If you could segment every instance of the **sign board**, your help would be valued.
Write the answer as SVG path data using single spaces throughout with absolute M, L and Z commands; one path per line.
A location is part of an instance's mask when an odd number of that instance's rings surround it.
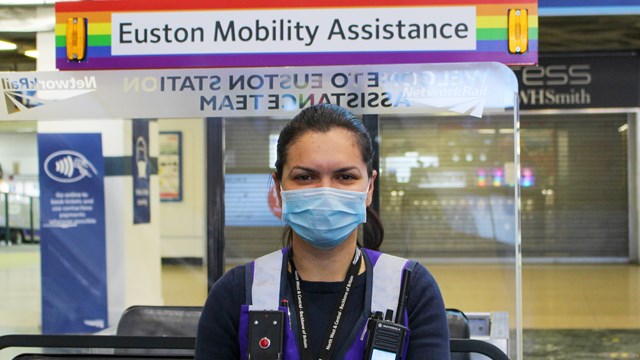
M 519 87 L 520 110 L 545 109 L 572 109 L 640 107 L 640 57 L 634 53 L 620 53 L 618 54 L 594 54 L 586 55 L 576 54 L 545 56 L 540 58 L 540 66 L 522 67 L 514 67 L 514 71 L 518 79 Z
M 41 250 L 42 312 L 42 333 L 47 334 L 78 333 L 97 332 L 108 328 L 107 305 L 106 245 L 104 185 L 104 167 L 100 134 L 48 134 L 38 134 L 38 150 L 40 169 Z
M 6 101 L 0 103 L 0 120 L 146 118 L 287 116 L 297 113 L 300 109 L 319 103 L 330 103 L 342 106 L 360 114 L 439 113 L 448 112 L 479 117 L 486 111 L 502 112 L 513 107 L 517 84 L 514 74 L 507 66 L 497 63 L 458 63 L 454 64 L 414 64 L 410 65 L 262 68 L 180 69 L 148 70 L 120 70 L 81 72 L 0 73 L 0 84 Z
M 150 190 L 151 164 L 151 158 L 149 152 L 150 145 L 149 140 L 149 120 L 143 119 L 132 119 L 132 155 L 133 206 L 134 224 L 145 224 L 150 223 L 151 219 L 150 209 L 151 207 Z
M 537 0 L 517 0 L 508 2 L 503 0 L 431 0 L 327 1 L 321 2 L 282 0 L 277 1 L 257 0 L 241 2 L 214 3 L 206 1 L 152 1 L 140 0 L 120 1 L 109 0 L 82 2 L 56 2 L 56 63 L 59 70 L 223 67 L 290 66 L 464 62 L 494 61 L 508 64 L 536 64 L 538 51 Z M 512 25 L 513 34 L 526 37 L 526 51 L 514 54 L 509 51 L 509 10 L 524 10 L 524 24 Z M 68 58 L 68 48 L 81 45 L 85 38 L 87 47 L 79 52 L 83 58 L 78 61 Z

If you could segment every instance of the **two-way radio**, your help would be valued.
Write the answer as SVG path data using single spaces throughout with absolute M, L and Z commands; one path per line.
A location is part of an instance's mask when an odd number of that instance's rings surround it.
M 399 296 L 398 305 L 394 322 L 393 317 L 393 309 L 387 309 L 384 318 L 381 311 L 377 311 L 369 318 L 367 326 L 368 336 L 364 360 L 398 360 L 402 359 L 405 341 L 408 329 L 403 325 L 404 319 L 404 314 L 407 298 L 407 289 L 411 274 L 411 269 L 405 268 L 403 272 L 403 276 Z
M 283 349 L 284 339 L 284 330 L 285 314 L 283 311 L 275 310 L 272 311 L 266 310 L 262 311 L 249 311 L 249 333 L 248 360 L 278 360 L 283 359 L 284 353 Z

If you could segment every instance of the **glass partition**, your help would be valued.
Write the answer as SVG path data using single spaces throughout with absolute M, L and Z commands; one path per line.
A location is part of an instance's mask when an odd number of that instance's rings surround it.
M 15 86 L 1 120 L 38 120 L 38 133 L 71 132 L 101 132 L 105 165 L 107 224 L 115 224 L 122 237 L 119 241 L 107 227 L 107 257 L 115 251 L 134 260 L 109 263 L 107 276 L 111 287 L 123 284 L 112 281 L 127 272 L 123 263 L 142 261 L 151 268 L 160 263 L 161 298 L 140 298 L 152 305 L 203 305 L 206 296 L 212 258 L 208 256 L 212 242 L 224 242 L 224 270 L 246 262 L 282 246 L 282 227 L 270 177 L 275 160 L 275 146 L 280 128 L 302 108 L 320 102 L 340 104 L 363 118 L 374 135 L 378 154 L 378 209 L 386 230 L 382 251 L 418 260 L 434 274 L 442 290 L 446 307 L 463 310 L 469 316 L 473 338 L 489 340 L 516 359 L 521 359 L 520 238 L 519 208 L 520 190 L 534 180 L 536 175 L 520 168 L 516 77 L 506 66 L 495 63 L 470 63 L 306 68 L 251 68 L 38 73 L 36 89 L 21 89 L 26 74 L 2 73 L 4 88 Z M 134 225 L 131 216 L 131 173 L 117 167 L 136 156 L 127 143 L 131 137 L 130 119 L 149 119 L 152 218 L 148 224 Z M 224 229 L 211 229 L 209 221 L 222 204 L 207 204 L 206 191 L 215 180 L 224 182 Z M 222 150 L 224 174 L 218 179 L 207 177 L 205 169 L 214 161 L 209 150 L 212 146 Z M 206 122 L 219 121 L 224 135 L 219 143 L 210 144 Z M 155 249 L 142 251 L 137 242 L 140 237 L 155 237 Z M 125 296 L 114 300 L 120 307 L 114 314 L 120 313 L 137 298 Z M 126 290 L 149 281 L 132 277 L 123 286 Z M 56 91 L 58 85 L 71 82 L 82 89 Z M 211 230 L 224 235 L 212 240 Z M 118 317 L 108 323 L 112 329 Z
M 513 119 L 510 115 L 494 114 L 478 118 L 454 116 L 390 116 L 381 118 L 381 216 L 385 223 L 385 250 L 403 256 L 418 259 L 433 272 L 441 287 L 446 307 L 463 310 L 470 318 L 476 335 L 488 337 L 504 350 L 507 343 L 514 352 L 517 339 L 519 278 L 515 267 L 518 242 L 516 169 L 518 165 L 514 153 L 514 134 Z M 492 330 L 482 333 L 481 329 L 488 323 L 492 323 Z M 511 358 L 517 358 L 513 351 Z

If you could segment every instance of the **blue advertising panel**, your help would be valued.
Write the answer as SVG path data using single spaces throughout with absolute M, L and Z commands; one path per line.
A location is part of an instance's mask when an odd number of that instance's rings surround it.
M 238 174 L 225 174 L 225 189 L 224 193 L 225 205 L 225 225 L 231 227 L 279 227 L 284 225 L 281 219 L 281 209 L 278 201 L 274 183 L 269 173 L 259 174 L 249 174 L 242 173 Z
M 133 178 L 134 224 L 144 224 L 150 222 L 150 178 L 151 170 L 149 152 L 149 125 L 148 120 L 138 119 L 132 120 L 132 134 L 133 154 L 132 158 Z
M 38 151 L 40 176 L 41 244 L 42 314 L 42 330 L 43 334 L 88 333 L 99 331 L 108 327 L 104 185 L 104 166 L 100 134 L 38 134 Z

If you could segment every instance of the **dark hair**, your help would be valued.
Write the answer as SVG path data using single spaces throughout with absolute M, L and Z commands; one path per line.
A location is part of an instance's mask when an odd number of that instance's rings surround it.
M 304 109 L 297 115 L 284 127 L 280 133 L 277 145 L 277 159 L 275 163 L 275 177 L 281 184 L 283 167 L 287 160 L 287 153 L 289 146 L 306 133 L 310 131 L 325 133 L 335 128 L 343 129 L 351 133 L 366 165 L 369 178 L 373 175 L 373 148 L 370 136 L 363 124 L 356 116 L 344 108 L 330 104 L 320 104 Z M 362 247 L 378 250 L 384 238 L 384 230 L 381 220 L 374 210 L 369 206 L 367 210 L 367 220 L 364 226 Z M 286 245 L 291 246 L 292 232 L 291 228 L 287 226 L 283 235 Z

